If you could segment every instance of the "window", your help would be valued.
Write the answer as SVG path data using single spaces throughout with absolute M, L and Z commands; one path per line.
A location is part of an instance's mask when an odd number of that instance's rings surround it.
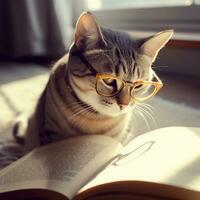
M 95 10 L 113 9 L 132 8 L 142 8 L 159 7 L 178 6 L 185 6 L 192 5 L 194 2 L 191 0 L 170 0 L 166 1 L 156 0 L 122 0 L 124 1 L 118 0 L 85 0 L 86 7 L 90 10 L 96 11 Z M 199 3 L 200 3 L 200 0 L 195 1 Z
M 77 19 L 80 13 L 84 10 L 89 10 L 94 14 L 100 24 L 108 27 L 120 30 L 127 31 L 134 36 L 135 38 L 149 36 L 156 32 L 166 29 L 174 28 L 175 34 L 171 43 L 168 43 L 168 47 L 159 54 L 159 58 L 154 65 L 163 66 L 171 66 L 161 69 L 165 72 L 195 76 L 199 75 L 199 60 L 200 38 L 200 0 L 75 0 L 76 4 L 76 7 L 79 6 L 75 13 Z
M 200 0 L 136 0 L 83 0 L 84 4 L 83 10 L 88 10 L 93 12 L 97 18 L 100 23 L 105 26 L 116 29 L 139 32 L 154 32 L 159 31 L 165 29 L 175 29 L 176 35 L 182 34 L 181 38 L 186 36 L 190 38 L 190 34 L 194 35 L 194 37 L 200 39 Z

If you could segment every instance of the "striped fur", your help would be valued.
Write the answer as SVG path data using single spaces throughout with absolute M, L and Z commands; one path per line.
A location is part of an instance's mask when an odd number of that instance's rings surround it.
M 170 38 L 172 34 L 171 32 L 163 32 L 149 39 L 136 40 L 126 34 L 99 27 L 90 13 L 84 13 L 80 18 L 77 23 L 74 42 L 71 47 L 69 53 L 59 60 L 52 69 L 48 83 L 39 100 L 35 111 L 29 120 L 25 136 L 25 152 L 29 151 L 37 146 L 65 138 L 88 134 L 103 134 L 112 137 L 125 144 L 133 137 L 134 130 L 133 123 L 133 111 L 135 107 L 135 102 L 130 96 L 130 92 L 129 88 L 124 88 L 116 97 L 105 97 L 98 95 L 95 89 L 95 77 L 78 57 L 73 52 L 80 51 L 91 64 L 98 73 L 109 73 L 127 81 L 134 81 L 139 79 L 146 80 L 151 80 L 153 71 L 150 67 L 158 52 Z M 120 105 L 126 105 L 125 109 Z
M 97 112 L 90 106 L 81 101 L 76 95 L 73 90 L 66 75 L 67 73 L 67 60 L 65 60 L 64 63 L 60 63 L 55 66 L 51 74 L 47 85 L 45 90 L 40 98 L 39 103 L 34 114 L 31 119 L 30 119 L 26 137 L 26 148 L 28 151 L 36 146 L 47 143 L 62 139 L 68 137 L 80 135 L 91 134 L 104 134 L 115 138 L 120 141 L 125 138 L 124 132 L 127 127 L 128 126 L 124 126 L 129 122 L 131 113 L 128 115 L 120 115 L 116 117 L 112 117 L 103 115 Z
M 94 87 L 95 81 L 95 77 L 90 74 L 78 58 L 70 55 L 69 53 L 56 63 L 52 71 L 47 85 L 39 101 L 36 111 L 30 120 L 26 136 L 26 149 L 28 150 L 32 149 L 36 146 L 69 137 L 88 134 L 104 134 L 112 137 L 125 144 L 129 141 L 132 136 L 127 130 L 132 131 L 131 127 L 134 102 L 130 102 L 130 104 L 125 110 L 121 111 L 118 105 L 118 97 L 110 98 L 101 97 L 97 94 Z M 87 58 L 99 72 L 107 72 L 128 80 L 141 79 L 140 75 L 149 76 L 149 60 L 144 57 L 141 61 L 137 60 L 137 62 L 147 66 L 140 67 L 140 73 L 136 73 L 138 66 L 132 63 L 137 63 L 134 59 L 134 55 L 125 58 L 126 51 L 115 46 L 111 50 L 105 49 L 93 49 L 85 50 L 84 54 Z M 134 54 L 134 51 L 128 51 L 129 53 Z M 127 40 L 130 40 L 129 35 Z

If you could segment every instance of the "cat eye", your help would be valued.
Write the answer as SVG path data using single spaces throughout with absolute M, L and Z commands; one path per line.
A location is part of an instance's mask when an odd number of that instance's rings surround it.
M 98 73 L 96 70 L 79 51 L 75 53 L 72 54 L 79 57 L 79 58 L 91 72 L 96 78 L 96 83 L 95 85 L 96 91 L 99 95 L 107 97 L 112 97 L 116 96 L 121 92 L 124 87 L 130 87 L 130 96 L 137 101 L 144 101 L 152 97 L 162 88 L 163 84 L 159 78 L 155 73 L 156 72 L 152 71 L 155 81 L 151 80 L 152 81 L 138 80 L 134 82 L 123 80 L 117 77 L 110 74 L 106 74 Z
M 123 87 L 123 82 L 116 77 L 108 74 L 97 74 L 96 77 L 96 90 L 99 95 L 104 96 L 110 97 L 114 96 L 120 92 Z
M 105 84 L 110 85 L 114 84 L 115 80 L 113 79 L 107 78 L 103 78 L 105 79 L 102 79 Z
M 137 86 L 136 84 L 134 88 L 137 89 L 141 88 L 143 85 L 144 84 L 138 84 Z

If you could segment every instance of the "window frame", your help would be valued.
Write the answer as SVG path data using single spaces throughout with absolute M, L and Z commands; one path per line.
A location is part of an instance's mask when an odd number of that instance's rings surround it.
M 161 66 L 170 66 L 161 69 L 166 73 L 172 73 L 180 75 L 189 76 L 199 78 L 199 62 L 200 40 L 200 5 L 192 5 L 190 6 L 164 7 L 145 8 L 115 9 L 105 10 L 91 11 L 95 16 L 100 25 L 120 30 L 129 32 L 132 36 L 136 38 L 141 37 L 148 37 L 156 32 L 166 29 L 172 28 L 176 31 L 173 37 L 167 44 L 167 47 L 162 51 L 160 53 L 160 59 L 157 60 L 156 65 Z M 82 11 L 88 10 L 84 4 L 84 0 L 81 0 L 82 3 L 76 11 L 75 15 L 75 22 Z M 177 59 L 178 56 L 182 59 Z M 187 68 L 190 67 L 190 70 Z
M 130 31 L 149 32 L 155 32 L 160 31 L 166 29 L 174 29 L 176 34 L 175 35 L 176 39 L 180 37 L 185 40 L 190 39 L 186 37 L 193 37 L 194 34 L 195 41 L 200 41 L 200 36 L 198 37 L 200 33 L 200 5 L 192 4 L 194 5 L 186 6 L 152 7 L 138 8 L 110 9 L 98 10 L 90 11 L 94 14 L 98 21 L 102 26 L 106 26 L 115 29 L 132 32 Z M 77 18 L 82 10 L 87 10 L 85 3 L 84 5 L 84 0 L 82 0 L 82 3 L 76 11 Z

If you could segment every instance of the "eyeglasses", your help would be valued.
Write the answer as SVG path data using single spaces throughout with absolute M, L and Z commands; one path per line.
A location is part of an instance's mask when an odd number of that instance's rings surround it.
M 152 97 L 162 88 L 163 84 L 154 71 L 153 73 L 154 79 L 157 79 L 154 81 L 150 81 L 138 80 L 133 82 L 129 81 L 123 80 L 115 76 L 110 74 L 98 73 L 94 68 L 82 54 L 77 52 L 72 55 L 75 55 L 79 57 L 79 58 L 91 72 L 96 78 L 96 82 L 95 87 L 97 93 L 102 96 L 108 97 L 112 97 L 116 96 L 121 92 L 124 87 L 128 87 L 130 94 L 130 96 L 136 100 L 137 101 L 144 101 Z

